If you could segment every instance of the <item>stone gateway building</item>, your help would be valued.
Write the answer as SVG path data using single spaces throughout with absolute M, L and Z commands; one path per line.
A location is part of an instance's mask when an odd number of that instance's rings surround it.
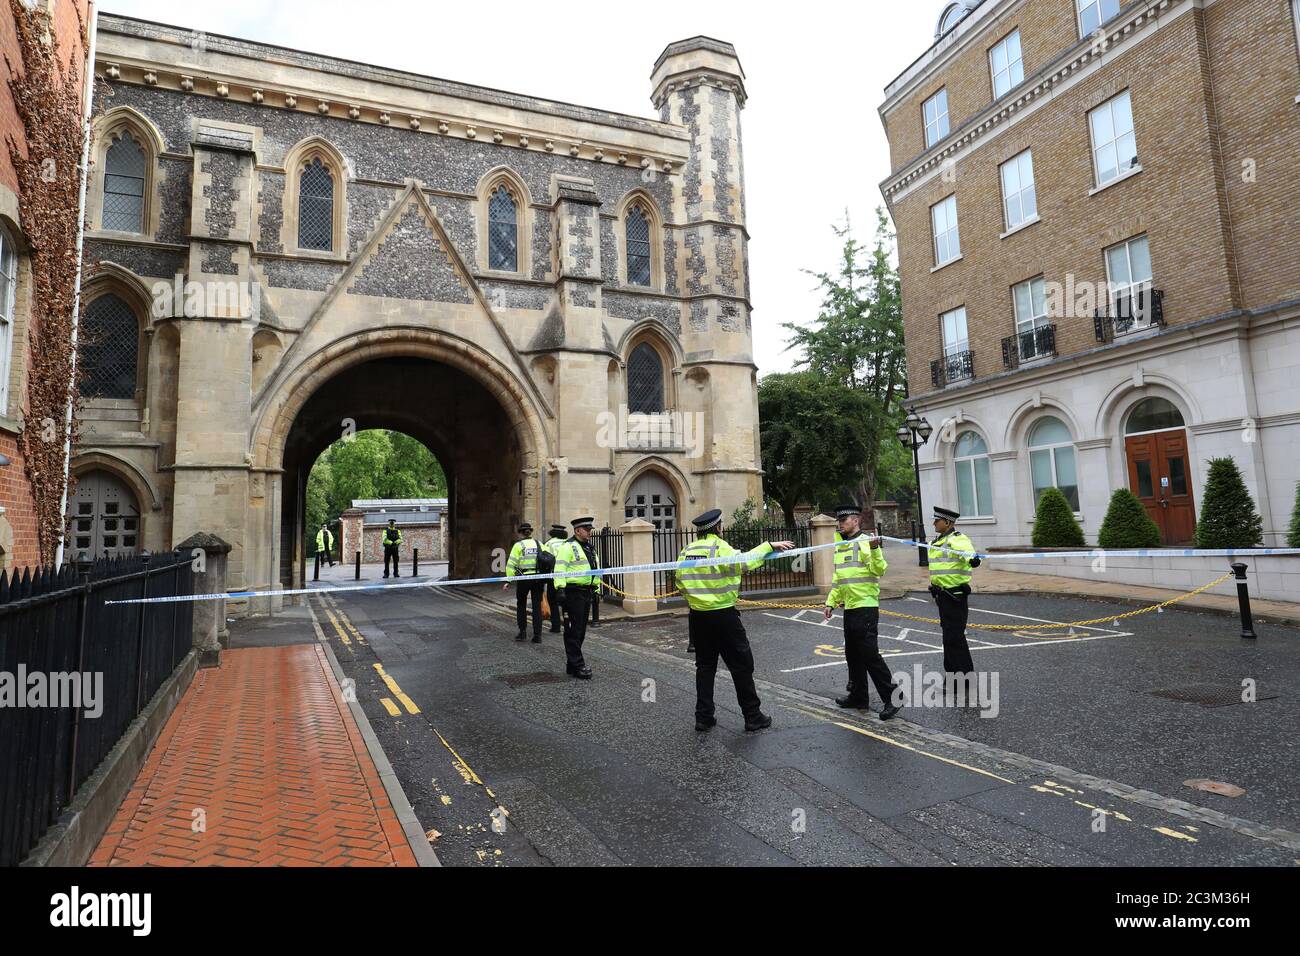
M 508 545 L 520 520 L 541 528 L 586 512 L 613 526 L 634 515 L 667 526 L 713 506 L 731 509 L 760 494 L 755 365 L 752 359 L 740 115 L 746 99 L 741 65 L 731 45 L 703 37 L 670 44 L 654 65 L 650 88 L 659 119 L 633 117 L 105 14 L 99 21 L 96 107 L 86 255 L 94 269 L 86 288 L 82 431 L 73 466 L 80 482 L 69 553 L 163 549 L 201 529 L 231 541 L 230 586 L 266 590 L 302 581 L 304 487 L 316 455 L 352 430 L 394 428 L 417 438 L 438 455 L 451 483 L 448 521 L 453 575 L 487 573 L 493 549 Z

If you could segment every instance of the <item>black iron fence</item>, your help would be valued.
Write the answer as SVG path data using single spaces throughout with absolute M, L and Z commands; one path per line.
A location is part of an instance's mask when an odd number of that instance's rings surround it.
M 1053 323 L 1019 332 L 1002 340 L 1002 351 L 1004 368 L 1011 369 L 1017 367 L 1020 363 L 1056 354 L 1055 334 L 1057 329 Z
M 932 384 L 936 387 L 943 387 L 949 384 L 974 378 L 973 363 L 973 355 L 970 350 L 945 354 L 943 358 L 931 361 Z
M 31 850 L 192 646 L 192 603 L 105 606 L 109 600 L 193 594 L 193 573 L 188 555 L 168 553 L 147 557 L 107 560 L 80 566 L 66 565 L 58 574 L 48 569 L 0 575 L 0 672 L 16 692 L 0 704 L 0 866 L 15 865 Z
M 765 561 L 759 569 L 746 572 L 742 579 L 742 592 L 751 592 L 794 589 L 811 587 L 813 583 L 811 555 Z M 759 529 L 722 529 L 719 535 L 740 551 L 751 550 L 764 541 L 792 540 L 798 548 L 811 545 L 811 530 L 808 525 Z M 686 529 L 656 529 L 652 541 L 652 564 L 675 561 L 682 550 L 698 536 L 694 528 Z M 602 566 L 613 567 L 624 564 L 623 533 L 606 529 L 592 539 L 600 542 Z M 654 594 L 663 595 L 675 589 L 673 571 L 654 571 Z M 622 575 L 610 575 L 604 579 L 620 590 L 625 590 Z M 621 602 L 623 597 L 606 590 L 605 600 L 615 603 Z
M 1117 295 L 1111 299 L 1108 312 L 1104 313 L 1098 308 L 1094 313 L 1094 333 L 1097 341 L 1103 343 L 1112 342 L 1117 336 L 1154 327 L 1163 327 L 1166 323 L 1163 302 L 1164 292 L 1144 285 Z

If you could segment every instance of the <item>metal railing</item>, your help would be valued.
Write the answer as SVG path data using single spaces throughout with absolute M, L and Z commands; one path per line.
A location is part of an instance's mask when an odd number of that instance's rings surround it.
M 1163 327 L 1166 323 L 1163 306 L 1163 291 L 1143 286 L 1128 294 L 1117 295 L 1109 304 L 1109 313 L 1098 309 L 1094 313 L 1094 331 L 1096 340 L 1103 343 L 1112 342 L 1116 337 L 1154 327 Z
M 74 567 L 70 564 L 57 573 L 47 569 L 0 574 L 0 672 L 29 679 L 14 686 L 21 699 L 0 710 L 0 866 L 15 865 L 32 849 L 192 647 L 192 604 L 185 602 L 144 605 L 104 606 L 108 600 L 193 594 L 193 573 L 188 555 L 168 554 L 109 560 Z M 35 696 L 32 677 L 47 689 L 43 698 Z
M 932 384 L 936 387 L 940 387 L 960 381 L 974 379 L 973 362 L 973 355 L 970 350 L 947 354 L 940 359 L 931 361 Z
M 1016 368 L 1021 363 L 1056 354 L 1056 325 L 1044 325 L 1017 333 L 1002 339 L 1002 355 L 1004 367 L 1008 369 Z

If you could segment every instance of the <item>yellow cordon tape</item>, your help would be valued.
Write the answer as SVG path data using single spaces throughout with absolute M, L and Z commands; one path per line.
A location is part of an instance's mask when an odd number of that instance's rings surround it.
M 1198 588 L 1160 603 L 1130 611 L 1087 620 L 1028 625 L 1022 624 L 1003 625 L 993 624 L 968 623 L 966 627 L 987 630 L 1021 631 L 1092 625 L 1135 617 L 1171 606 L 1203 592 L 1233 577 L 1234 572 L 1229 572 Z M 738 604 L 783 609 L 823 609 L 825 604 L 798 604 L 739 599 Z M 880 608 L 880 613 L 893 617 L 937 625 L 942 623 L 939 619 L 915 616 Z M 611 591 L 635 600 L 646 599 L 663 599 L 679 592 L 675 591 L 663 595 L 647 596 L 630 595 L 606 583 Z

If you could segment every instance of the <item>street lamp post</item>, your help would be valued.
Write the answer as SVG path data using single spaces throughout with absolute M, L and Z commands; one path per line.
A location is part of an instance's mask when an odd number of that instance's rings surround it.
M 924 417 L 917 415 L 914 409 L 909 409 L 904 423 L 897 429 L 896 434 L 903 447 L 912 450 L 917 493 L 917 510 L 919 537 L 919 543 L 926 544 L 926 538 L 919 466 L 919 448 L 925 444 L 933 431 L 932 427 Z M 927 548 L 918 548 L 918 562 L 921 567 L 928 566 Z

